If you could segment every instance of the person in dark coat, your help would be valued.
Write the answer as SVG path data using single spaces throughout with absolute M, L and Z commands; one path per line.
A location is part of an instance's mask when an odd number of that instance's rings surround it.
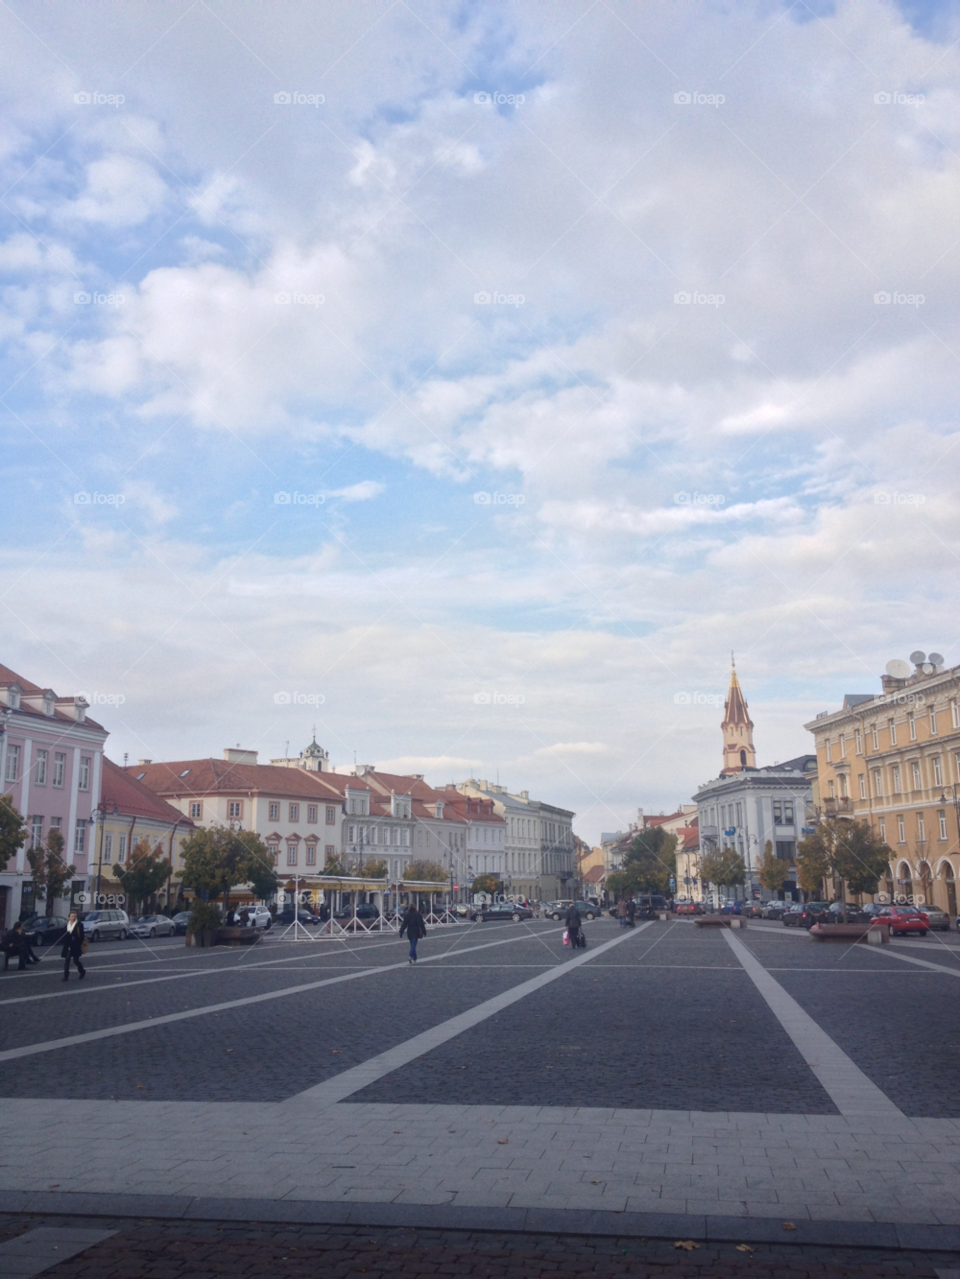
M 426 925 L 421 914 L 414 904 L 410 903 L 407 907 L 399 931 L 401 938 L 406 932 L 409 943 L 409 963 L 414 964 L 417 960 L 417 943 L 420 938 L 425 937 L 427 932 Z
M 627 926 L 631 928 L 635 927 L 635 920 L 637 908 L 636 903 L 632 898 L 627 903 Z
M 566 913 L 565 920 L 566 927 L 569 938 L 571 949 L 575 949 L 579 946 L 581 926 L 582 923 L 580 914 L 575 904 L 571 904 Z
M 76 912 L 71 910 L 66 931 L 63 937 L 61 956 L 64 960 L 64 969 L 63 982 L 68 981 L 71 961 L 76 965 L 81 981 L 85 976 L 86 971 L 82 963 L 81 958 L 83 952 L 84 932 L 83 924 L 79 920 Z

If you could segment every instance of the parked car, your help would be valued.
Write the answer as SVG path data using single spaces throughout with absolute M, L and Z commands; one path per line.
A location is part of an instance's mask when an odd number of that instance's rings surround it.
M 763 914 L 763 905 L 758 901 L 743 902 L 740 913 L 742 917 L 751 918 L 762 918 Z
M 533 918 L 533 912 L 529 908 L 516 903 L 506 903 L 496 903 L 476 908 L 469 918 L 475 922 L 512 920 L 517 923 Z
M 775 900 L 771 900 L 764 904 L 762 912 L 762 917 L 769 920 L 777 921 L 781 920 L 786 910 L 794 904 L 791 902 Z
M 922 913 L 927 916 L 931 930 L 942 931 L 948 931 L 950 928 L 950 916 L 940 908 L 932 905 L 924 905 L 920 908 Z
M 272 926 L 273 918 L 268 908 L 262 905 L 246 905 L 234 909 L 235 919 L 238 926 L 243 922 L 240 917 L 243 910 L 247 911 L 247 926 L 254 926 L 264 930 L 268 929 Z
M 368 925 L 380 918 L 380 912 L 377 906 L 371 903 L 362 903 L 357 905 L 355 913 L 353 907 L 344 908 L 334 913 L 334 919 L 342 926 L 350 921 L 355 917 L 361 923 Z
M 132 936 L 153 938 L 159 936 L 172 936 L 176 934 L 176 926 L 172 918 L 161 915 L 146 915 L 140 917 L 130 925 L 129 930 Z
M 701 915 L 705 913 L 705 909 L 702 903 L 690 900 L 678 900 L 675 904 L 675 913 L 678 915 Z
M 296 909 L 296 921 L 305 925 L 318 925 L 321 921 L 319 914 L 302 907 Z M 288 926 L 294 923 L 294 906 L 285 906 L 278 914 L 275 922 L 279 925 Z
M 731 914 L 740 915 L 745 904 L 742 900 L 728 900 L 721 905 L 720 914 Z
M 567 910 L 573 903 L 572 899 L 559 899 L 545 904 L 542 908 L 541 913 L 543 917 L 553 919 L 557 921 L 561 920 L 565 915 Z
M 66 930 L 68 919 L 62 916 L 36 917 L 23 927 L 24 934 L 30 946 L 34 948 L 44 947 L 54 944 L 60 940 Z
M 820 901 L 806 903 L 802 908 L 799 921 L 800 925 L 809 930 L 815 923 L 824 923 L 835 922 L 832 918 L 830 912 L 830 903 Z
M 185 935 L 191 912 L 187 911 L 183 911 L 175 915 L 173 919 L 176 935 Z
M 124 910 L 109 909 L 111 910 L 98 910 L 86 912 L 81 919 L 86 936 L 92 943 L 114 937 L 123 941 L 131 932 L 130 918 Z
M 821 922 L 838 923 L 858 923 L 869 922 L 869 916 L 864 913 L 863 909 L 854 903 L 832 902 L 829 907 L 829 919 Z
M 782 922 L 784 926 L 799 926 L 802 913 L 804 909 L 803 905 L 799 903 L 794 903 L 785 910 L 782 915 Z
M 874 919 L 873 924 L 889 924 L 891 936 L 904 935 L 911 932 L 917 933 L 921 936 L 926 936 L 929 929 L 929 921 L 927 915 L 912 906 L 885 906 Z
M 561 910 L 559 903 L 551 903 L 549 908 L 543 914 L 557 922 L 565 918 L 566 912 L 570 905 L 575 905 L 583 919 L 592 920 L 601 916 L 601 909 L 592 903 L 581 901 L 566 904 Z

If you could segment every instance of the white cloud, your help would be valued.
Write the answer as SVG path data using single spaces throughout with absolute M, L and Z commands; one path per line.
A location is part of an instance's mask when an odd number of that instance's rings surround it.
M 113 228 L 138 226 L 161 209 L 168 194 L 168 187 L 152 166 L 133 157 L 113 153 L 87 165 L 85 187 L 76 199 L 62 206 L 57 212 L 61 222 L 72 218 Z
M 385 491 L 385 485 L 379 481 L 365 480 L 340 489 L 325 491 L 324 496 L 328 498 L 338 498 L 347 502 L 358 502 L 371 500 Z

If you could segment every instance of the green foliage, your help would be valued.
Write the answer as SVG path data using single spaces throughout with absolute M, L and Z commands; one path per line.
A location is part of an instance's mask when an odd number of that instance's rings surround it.
M 434 882 L 448 881 L 449 877 L 447 869 L 440 863 L 427 860 L 416 860 L 410 862 L 403 872 L 403 882 L 413 881 Z
M 867 821 L 852 821 L 833 818 L 822 821 L 798 847 L 798 873 L 802 858 L 810 863 L 810 890 L 803 884 L 805 891 L 819 891 L 820 883 L 812 883 L 818 870 L 820 882 L 831 874 L 845 883 L 847 889 L 856 894 L 875 892 L 880 879 L 888 874 L 890 861 L 894 855 L 889 846 L 877 836 Z
M 323 873 L 334 876 L 344 876 L 349 873 L 347 859 L 343 853 L 336 853 L 332 856 L 327 858 Z
M 758 862 L 758 875 L 761 885 L 770 891 L 780 891 L 788 877 L 789 864 L 775 855 L 772 841 L 767 840 L 764 851 Z
M 217 929 L 221 924 L 221 913 L 219 908 L 215 903 L 195 900 L 192 906 L 190 917 L 187 923 L 187 932 L 191 934 L 204 931 Z
M 60 830 L 50 829 L 44 846 L 28 849 L 26 856 L 31 868 L 33 881 L 36 889 L 40 890 L 36 896 L 46 895 L 46 917 L 53 916 L 56 900 L 63 895 L 63 890 L 76 873 L 76 866 L 66 864 L 63 857 L 64 840 Z
M 815 828 L 814 832 L 799 843 L 797 849 L 796 861 L 798 882 L 806 895 L 819 897 L 823 891 L 825 880 L 832 868 L 832 841 L 825 829 L 829 824 L 825 821 Z
M 711 883 L 720 887 L 731 887 L 744 883 L 746 875 L 744 860 L 736 850 L 730 847 L 701 853 L 700 862 L 700 873 L 703 883 Z
M 235 832 L 221 827 L 198 829 L 185 843 L 183 849 L 184 866 L 181 875 L 186 886 L 198 894 L 205 893 L 214 898 L 222 896 L 225 908 L 229 905 L 230 889 L 236 885 L 249 885 L 257 898 L 264 899 L 276 891 L 278 879 L 269 851 L 257 834 L 250 831 Z
M 474 894 L 483 892 L 492 896 L 497 896 L 503 892 L 503 883 L 494 873 L 484 873 L 475 878 L 471 887 L 471 890 Z
M 11 794 L 0 795 L 0 871 L 4 870 L 7 862 L 25 844 L 27 837 L 27 828 L 23 817 L 13 806 Z
M 677 838 L 675 834 L 665 832 L 661 826 L 640 831 L 625 854 L 622 870 L 610 878 L 622 883 L 621 888 L 613 887 L 613 891 L 620 893 L 654 892 L 663 893 L 668 892 L 670 877 L 676 875 L 676 860 Z
M 359 877 L 374 879 L 386 879 L 388 869 L 386 860 L 382 859 L 372 860 L 364 860 L 362 871 L 359 867 L 359 863 L 352 867 L 350 873 Z
M 147 837 L 141 837 L 131 851 L 129 861 L 112 865 L 112 876 L 119 881 L 130 906 L 144 907 L 149 900 L 169 879 L 171 872 L 171 864 L 164 856 L 159 842 L 152 851 Z

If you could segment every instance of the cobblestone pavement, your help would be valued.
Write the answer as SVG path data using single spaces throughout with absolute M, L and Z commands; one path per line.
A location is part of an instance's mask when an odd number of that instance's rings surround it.
M 247 1279 L 291 1279 L 322 1274 L 327 1279 L 365 1274 L 374 1279 L 392 1276 L 461 1275 L 484 1279 L 537 1279 L 541 1276 L 583 1275 L 614 1279 L 816 1279 L 935 1279 L 938 1271 L 955 1264 L 949 1254 L 862 1249 L 704 1242 L 695 1248 L 677 1248 L 677 1240 L 349 1227 L 281 1227 L 208 1223 L 182 1224 L 36 1217 L 10 1219 L 7 1236 L 42 1226 L 84 1224 L 120 1232 L 67 1262 L 44 1271 L 44 1279 L 213 1279 L 228 1273 Z

